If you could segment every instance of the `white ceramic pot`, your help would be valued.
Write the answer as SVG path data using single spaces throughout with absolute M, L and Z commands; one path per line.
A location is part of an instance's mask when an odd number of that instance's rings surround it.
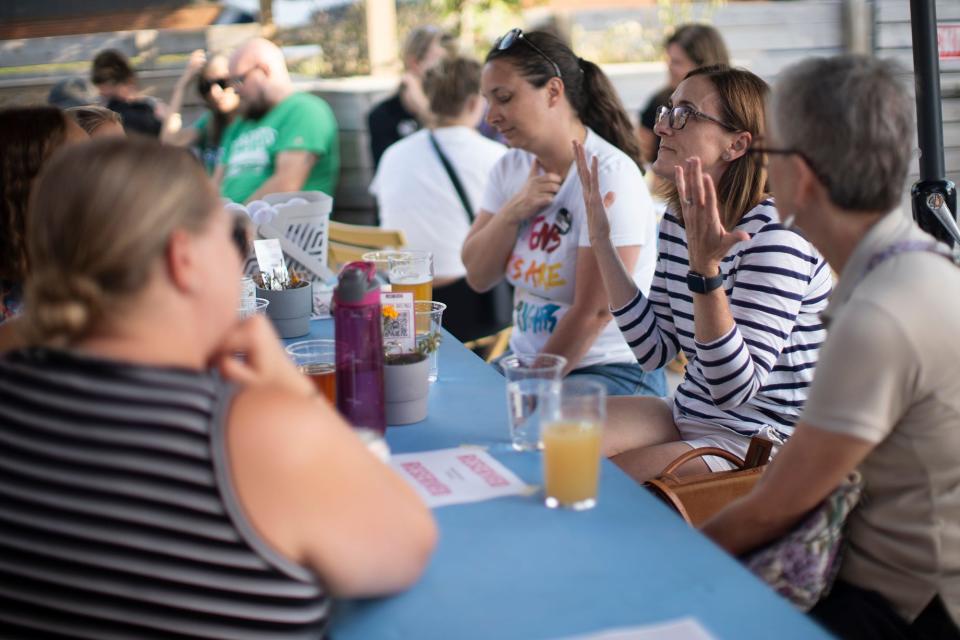
M 429 386 L 429 358 L 410 364 L 384 364 L 384 390 L 386 419 L 387 425 L 404 425 L 423 421 L 427 415 Z

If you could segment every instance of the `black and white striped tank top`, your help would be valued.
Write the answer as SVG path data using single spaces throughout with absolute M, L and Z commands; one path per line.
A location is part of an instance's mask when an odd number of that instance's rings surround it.
M 281 556 L 260 539 L 244 515 L 230 478 L 225 441 L 225 416 L 233 395 L 232 387 L 211 373 L 123 364 L 60 351 L 31 348 L 0 358 L 0 638 L 59 637 L 110 639 L 194 638 L 245 639 L 324 637 L 330 602 L 313 574 Z

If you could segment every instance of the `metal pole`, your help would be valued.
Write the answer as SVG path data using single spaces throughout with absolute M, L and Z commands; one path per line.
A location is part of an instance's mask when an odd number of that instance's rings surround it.
M 914 217 L 922 229 L 953 246 L 953 238 L 934 213 L 928 203 L 933 195 L 938 194 L 956 218 L 956 188 L 954 183 L 946 179 L 944 165 L 941 98 L 935 0 L 910 0 L 918 134 L 920 179 L 911 190 Z

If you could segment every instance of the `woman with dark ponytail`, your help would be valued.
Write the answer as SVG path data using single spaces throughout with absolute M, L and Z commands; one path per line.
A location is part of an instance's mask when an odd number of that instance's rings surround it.
M 557 354 L 567 358 L 566 374 L 591 377 L 604 384 L 611 395 L 663 395 L 666 388 L 661 370 L 644 374 L 612 319 L 589 235 L 581 187 L 575 171 L 572 141 L 581 144 L 599 159 L 599 177 L 605 191 L 617 191 L 617 200 L 608 207 L 612 241 L 628 273 L 641 291 L 649 291 L 656 259 L 655 219 L 652 202 L 639 167 L 641 153 L 628 117 L 610 81 L 596 65 L 578 57 L 556 37 L 542 32 L 525 33 L 515 28 L 501 38 L 487 56 L 480 87 L 489 104 L 487 120 L 513 148 L 495 166 L 462 253 L 469 284 L 478 291 L 488 290 L 505 278 L 515 287 L 513 335 L 509 346 L 516 355 Z

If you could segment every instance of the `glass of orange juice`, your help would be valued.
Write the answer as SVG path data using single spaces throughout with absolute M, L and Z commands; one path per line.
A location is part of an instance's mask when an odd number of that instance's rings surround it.
M 544 448 L 543 468 L 546 506 L 553 508 L 561 507 L 576 510 L 585 510 L 594 507 L 596 503 L 601 455 L 601 436 L 606 414 L 606 390 L 604 386 L 594 381 L 572 378 L 562 383 L 559 401 L 550 407 L 542 428 Z
M 332 404 L 336 405 L 336 392 L 335 341 L 328 339 L 315 339 L 296 342 L 286 347 L 286 351 L 303 374 L 309 378 L 319 392 Z

